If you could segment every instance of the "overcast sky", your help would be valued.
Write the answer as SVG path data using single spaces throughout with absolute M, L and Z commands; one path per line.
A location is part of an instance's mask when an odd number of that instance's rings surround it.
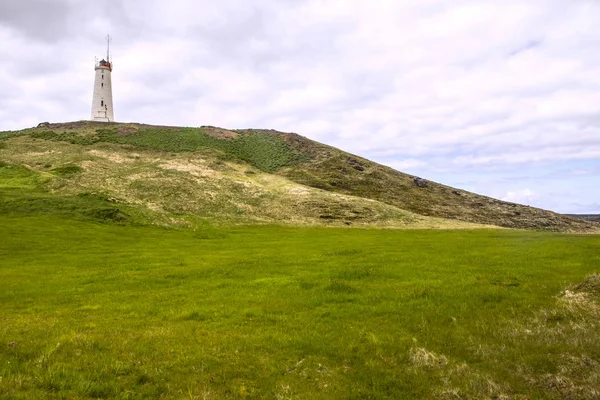
M 117 121 L 190 126 L 213 125 L 228 128 L 268 128 L 297 133 L 427 179 L 499 198 L 563 212 L 600 214 L 600 0 L 219 0 L 101 0 L 0 0 L 0 56 L 3 68 L 0 78 L 0 130 L 22 129 L 43 121 L 58 122 L 90 118 L 95 57 L 105 55 L 105 34 L 112 34 L 114 115 Z

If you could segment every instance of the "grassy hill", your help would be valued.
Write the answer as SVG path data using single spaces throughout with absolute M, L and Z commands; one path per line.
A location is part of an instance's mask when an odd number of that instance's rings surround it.
M 72 123 L 50 124 L 20 131 L 0 133 L 0 159 L 3 163 L 1 188 L 6 192 L 2 207 L 13 212 L 37 212 L 51 203 L 63 213 L 70 212 L 95 217 L 173 225 L 189 225 L 209 220 L 221 223 L 269 223 L 345 225 L 430 228 L 473 227 L 479 225 L 572 232 L 595 232 L 600 224 L 530 207 L 501 201 L 410 176 L 370 161 L 313 141 L 296 134 L 264 130 L 228 130 L 214 127 L 186 128 L 81 121 Z

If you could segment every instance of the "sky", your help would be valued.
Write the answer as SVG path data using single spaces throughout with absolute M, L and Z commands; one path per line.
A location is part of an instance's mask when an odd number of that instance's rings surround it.
M 0 56 L 4 68 L 0 76 L 0 131 L 22 129 L 44 121 L 60 122 L 90 119 L 95 58 L 106 55 L 105 36 L 110 32 L 114 107 L 116 121 L 183 126 L 211 125 L 227 128 L 265 128 L 296 133 L 429 180 L 506 200 L 566 213 L 600 213 L 600 0 L 591 0 L 221 0 L 102 0 L 0 0 Z

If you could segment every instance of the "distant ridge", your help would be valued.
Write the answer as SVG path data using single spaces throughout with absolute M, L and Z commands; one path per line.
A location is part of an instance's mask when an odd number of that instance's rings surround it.
M 44 123 L 35 128 L 0 133 L 0 159 L 9 164 L 23 166 L 54 195 L 84 195 L 88 193 L 100 193 L 114 203 L 145 210 L 161 221 L 188 221 L 197 217 L 227 223 L 276 223 L 429 227 L 471 226 L 467 224 L 491 225 L 510 228 L 573 232 L 600 232 L 600 223 L 483 196 L 407 174 L 295 134 L 262 129 L 231 130 L 209 126 L 190 128 L 148 125 L 133 123 L 108 123 L 80 121 L 68 123 Z M 59 174 L 62 170 L 74 173 Z
M 572 217 L 586 219 L 584 220 L 600 222 L 600 214 L 565 214 Z

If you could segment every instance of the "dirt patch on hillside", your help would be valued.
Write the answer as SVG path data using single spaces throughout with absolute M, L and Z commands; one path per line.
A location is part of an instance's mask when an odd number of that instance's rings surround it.
M 292 188 L 287 192 L 290 194 L 300 196 L 305 196 L 310 195 L 310 191 L 308 188 L 299 186 L 297 187 Z
M 202 131 L 208 135 L 214 137 L 218 139 L 223 139 L 227 140 L 234 139 L 238 137 L 238 133 L 228 130 L 211 126 L 203 126 Z
M 48 151 L 38 152 L 29 152 L 24 154 L 24 156 L 31 156 L 35 157 L 42 156 L 46 156 L 55 153 L 55 151 L 53 150 L 46 150 Z
M 112 153 L 94 149 L 89 151 L 89 154 L 106 159 L 112 162 L 117 163 L 132 163 L 136 161 L 136 159 L 122 156 L 122 155 L 116 153 Z
M 138 132 L 138 129 L 132 126 L 127 126 L 119 125 L 117 129 L 117 135 L 122 136 L 127 136 L 132 135 Z
M 215 178 L 221 178 L 220 174 L 216 171 L 206 166 L 193 163 L 189 163 L 174 161 L 170 161 L 165 163 L 159 164 L 160 168 L 182 172 L 186 172 L 194 176 L 210 177 Z
M 97 162 L 89 160 L 85 160 L 81 162 L 80 165 L 84 170 L 97 170 L 99 166 L 99 165 Z

